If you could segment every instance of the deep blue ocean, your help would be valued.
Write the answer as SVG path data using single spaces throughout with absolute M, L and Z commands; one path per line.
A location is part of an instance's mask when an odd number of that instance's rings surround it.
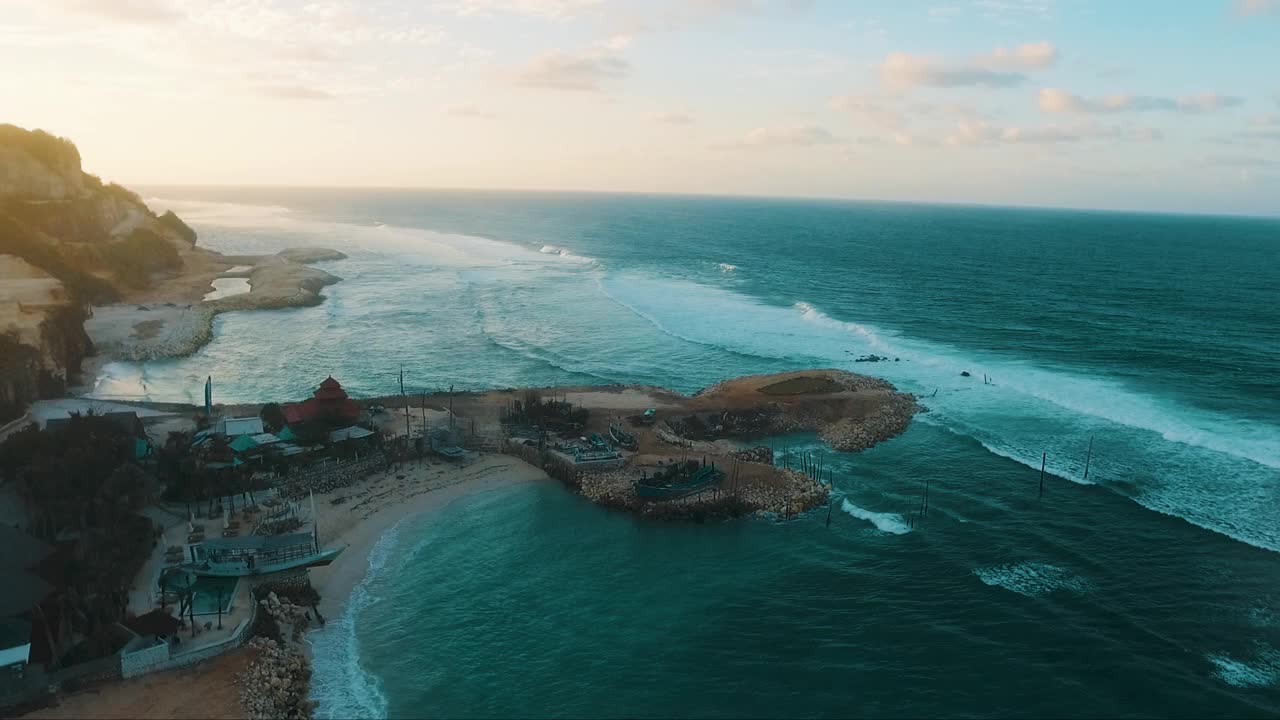
M 152 188 L 145 193 L 154 210 L 173 208 L 199 231 L 202 245 L 229 252 L 263 252 L 296 245 L 332 247 L 350 258 L 320 265 L 343 279 L 316 308 L 220 315 L 212 344 L 184 360 L 108 365 L 96 394 L 197 402 L 208 374 L 218 402 L 300 398 L 329 373 L 358 395 L 395 393 L 400 365 L 412 390 L 636 381 L 690 391 L 739 374 L 831 365 L 886 377 L 930 407 L 904 435 L 859 455 L 835 454 L 836 517 L 697 525 L 654 524 L 596 508 L 553 484 L 510 488 L 467 498 L 445 513 L 406 521 L 381 541 L 345 613 L 318 636 L 314 690 L 322 716 L 465 717 L 1280 716 L 1280 220 L 852 202 L 626 195 L 465 192 Z M 928 479 L 930 515 L 907 522 Z M 777 438 L 796 452 L 820 447 L 815 437 Z M 1051 477 L 1037 500 L 1040 461 L 1045 453 Z M 868 352 L 899 361 L 853 363 Z

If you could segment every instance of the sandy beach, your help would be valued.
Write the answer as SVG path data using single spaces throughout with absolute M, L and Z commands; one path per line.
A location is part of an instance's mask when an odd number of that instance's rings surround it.
M 321 596 L 320 611 L 329 620 L 340 614 L 352 589 L 365 578 L 370 550 L 382 534 L 405 518 L 443 509 L 455 500 L 472 494 L 526 482 L 553 481 L 541 470 L 512 456 L 483 454 L 462 465 L 433 459 L 405 463 L 369 476 L 358 484 L 315 496 L 321 545 L 345 545 L 346 549 L 330 566 L 311 569 L 311 583 Z

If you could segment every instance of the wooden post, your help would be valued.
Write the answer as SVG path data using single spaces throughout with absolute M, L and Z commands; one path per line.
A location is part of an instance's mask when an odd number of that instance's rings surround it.
M 1083 479 L 1087 481 L 1089 473 L 1090 464 L 1091 458 L 1091 454 L 1094 437 L 1091 436 L 1088 449 L 1086 460 L 1086 464 Z
M 222 589 L 219 585 L 218 592 L 218 603 L 217 607 L 218 615 L 218 629 L 221 630 L 222 628 Z
M 1044 481 L 1045 467 L 1047 460 L 1047 453 L 1042 454 L 1042 466 L 1040 475 L 1039 498 L 1042 498 L 1043 494 Z
M 826 527 L 829 527 L 832 513 L 833 495 L 833 491 L 834 487 L 830 475 L 828 477 L 828 513 L 826 519 Z

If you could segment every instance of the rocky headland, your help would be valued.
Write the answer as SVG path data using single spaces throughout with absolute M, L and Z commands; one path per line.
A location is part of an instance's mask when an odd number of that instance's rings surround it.
M 72 142 L 41 131 L 0 124 L 0 425 L 20 416 L 29 401 L 64 394 L 82 371 L 89 375 L 95 367 L 81 368 L 84 360 L 145 359 L 189 354 L 210 339 L 213 318 L 220 312 L 313 305 L 321 301 L 320 290 L 340 279 L 308 264 L 343 259 L 343 254 L 320 248 L 292 248 L 270 256 L 228 256 L 197 246 L 197 233 L 172 211 L 156 214 L 135 193 L 83 171 L 79 152 Z M 249 292 L 202 302 L 215 280 L 225 277 L 247 277 Z

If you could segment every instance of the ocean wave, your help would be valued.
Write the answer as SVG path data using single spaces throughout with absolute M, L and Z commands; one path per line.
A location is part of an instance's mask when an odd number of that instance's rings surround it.
M 1213 674 L 1224 683 L 1239 688 L 1253 688 L 1270 687 L 1280 685 L 1280 653 L 1272 648 L 1260 645 L 1257 655 L 1249 661 L 1238 660 L 1225 654 L 1210 654 L 1205 657 L 1214 667 Z
M 836 319 L 805 300 L 790 307 L 771 305 L 723 288 L 632 273 L 611 275 L 600 282 L 607 296 L 672 337 L 747 356 L 777 360 L 800 367 L 826 365 L 884 377 L 905 390 L 917 393 L 932 412 L 924 420 L 974 439 L 991 452 L 1039 471 L 1042 455 L 1048 454 L 1047 470 L 1058 476 L 1081 484 L 1090 437 L 1096 437 L 1089 482 L 1110 487 L 1144 506 L 1263 549 L 1280 550 L 1280 520 L 1267 500 L 1280 478 L 1280 429 L 1138 392 L 1117 380 L 1005 358 L 983 357 L 974 352 L 896 335 L 872 325 Z M 853 363 L 853 356 L 871 353 L 901 358 L 899 362 Z M 996 384 L 984 385 L 981 375 L 991 376 Z
M 1086 579 L 1060 567 L 1040 562 L 1021 562 L 974 569 L 973 573 L 986 585 L 1001 588 L 1030 597 L 1038 597 L 1065 590 L 1078 594 L 1088 593 L 1093 588 Z
M 738 266 L 734 264 L 721 262 L 722 263 L 718 263 L 718 267 L 722 272 L 726 273 L 730 273 L 734 272 L 738 270 Z
M 848 514 L 856 518 L 870 522 L 881 532 L 898 535 L 905 534 L 912 531 L 901 515 L 892 513 L 877 513 L 855 505 L 846 498 L 842 502 L 841 509 Z
M 835 320 L 808 303 L 802 301 L 794 304 L 794 308 L 800 312 L 801 316 L 805 321 L 859 336 L 866 341 L 869 348 L 886 352 L 892 351 L 891 345 L 881 338 L 877 331 L 865 325 L 849 322 Z
M 573 262 L 581 264 L 598 264 L 594 258 L 578 255 L 565 248 L 555 245 L 545 244 L 541 246 L 538 252 L 542 254 L 551 255 Z
M 310 697 L 319 703 L 316 718 L 379 718 L 387 716 L 388 701 L 378 678 L 364 669 L 360 662 L 360 647 L 356 626 L 362 612 L 382 599 L 371 591 L 370 585 L 378 579 L 400 541 L 401 529 L 405 521 L 401 520 L 383 534 L 370 550 L 366 574 L 348 598 L 339 617 L 332 620 L 319 632 L 308 633 L 307 640 L 312 646 L 313 668 Z

